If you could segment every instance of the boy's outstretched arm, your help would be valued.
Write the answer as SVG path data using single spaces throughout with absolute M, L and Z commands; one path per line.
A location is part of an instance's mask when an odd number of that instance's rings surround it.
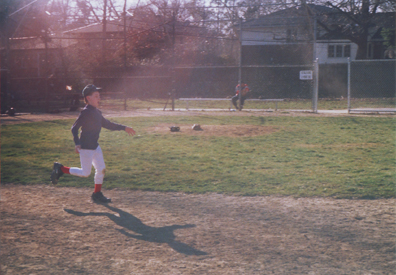
M 133 128 L 129 127 L 125 127 L 125 131 L 131 136 L 135 135 L 136 133 Z

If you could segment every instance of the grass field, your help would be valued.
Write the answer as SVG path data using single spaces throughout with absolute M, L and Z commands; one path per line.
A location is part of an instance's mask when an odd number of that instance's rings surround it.
M 317 196 L 343 198 L 383 198 L 395 197 L 395 125 L 393 117 L 303 117 L 211 116 L 181 117 L 115 118 L 111 121 L 133 126 L 137 132 L 136 137 L 130 137 L 124 132 L 114 132 L 102 130 L 100 143 L 103 150 L 107 168 L 105 183 L 105 188 L 117 188 L 198 193 L 212 192 L 245 195 L 289 195 L 299 197 Z M 79 157 L 75 152 L 70 130 L 73 120 L 59 120 L 57 121 L 1 126 L 1 184 L 11 183 L 34 184 L 48 183 L 53 161 L 58 161 L 68 166 L 80 166 Z M 188 135 L 166 131 L 156 132 L 152 128 L 166 123 L 177 125 L 190 125 L 197 123 L 204 125 L 248 125 L 266 127 L 273 130 L 265 135 L 240 137 L 230 136 L 210 136 Z M 93 174 L 88 178 L 79 178 L 67 175 L 60 179 L 59 186 L 93 186 Z
M 396 108 L 396 103 L 395 98 L 364 98 L 362 99 L 351 99 L 351 108 Z M 127 110 L 144 109 L 163 109 L 167 101 L 166 99 L 147 99 L 143 100 L 135 99 L 127 99 Z M 312 110 L 312 99 L 286 99 L 282 102 L 278 102 L 278 109 L 283 110 Z M 323 98 L 318 100 L 318 109 L 323 110 L 339 110 L 348 108 L 347 98 L 340 99 L 338 98 Z M 190 101 L 188 105 L 190 109 L 223 109 L 228 110 L 230 107 L 230 101 Z M 27 105 L 27 102 L 16 102 L 14 106 L 18 112 L 41 112 L 45 111 L 45 106 L 44 102 L 39 102 L 36 104 Z M 124 110 L 124 99 L 110 99 L 104 98 L 101 103 L 101 109 L 118 110 Z M 275 102 L 265 102 L 249 101 L 249 100 L 245 102 L 245 109 L 275 109 Z M 185 109 L 187 105 L 185 101 L 176 100 L 174 105 L 176 109 Z M 70 109 L 68 103 L 53 102 L 49 105 L 52 106 L 62 105 L 59 109 L 66 110 Z M 167 109 L 172 109 L 171 102 L 170 99 L 167 104 Z M 83 106 L 82 101 L 80 106 Z

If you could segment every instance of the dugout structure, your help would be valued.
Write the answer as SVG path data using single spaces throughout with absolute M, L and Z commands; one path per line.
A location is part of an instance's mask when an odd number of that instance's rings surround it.
M 396 113 L 395 97 L 396 95 L 396 60 L 362 60 L 348 61 L 348 113 Z

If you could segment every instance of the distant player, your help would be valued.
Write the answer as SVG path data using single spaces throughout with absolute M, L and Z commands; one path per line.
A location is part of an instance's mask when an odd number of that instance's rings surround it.
M 239 101 L 239 93 L 240 89 L 239 88 L 239 84 L 238 84 L 235 89 L 235 93 L 237 93 L 231 98 L 232 102 L 236 109 L 238 109 L 241 111 L 243 108 L 244 102 L 245 100 L 248 96 L 249 90 L 250 92 L 248 85 L 246 84 L 242 84 L 241 92 L 241 96 L 240 107 L 238 108 L 237 102 Z
M 125 130 L 129 135 L 133 136 L 135 133 L 134 129 L 129 127 L 111 122 L 103 117 L 101 111 L 98 110 L 99 106 L 100 98 L 99 88 L 91 84 L 85 87 L 82 92 L 86 105 L 73 125 L 71 129 L 74 138 L 75 150 L 80 156 L 81 168 L 63 166 L 62 164 L 55 162 L 53 168 L 50 179 L 53 184 L 57 184 L 60 177 L 64 174 L 69 174 L 81 177 L 88 177 L 91 173 L 92 165 L 95 169 L 94 181 L 95 185 L 94 191 L 91 197 L 94 202 L 103 203 L 111 202 L 111 199 L 106 197 L 102 194 L 101 189 L 105 173 L 105 165 L 102 151 L 98 143 L 99 135 L 102 127 L 111 130 Z M 81 127 L 81 133 L 79 137 L 79 130 Z

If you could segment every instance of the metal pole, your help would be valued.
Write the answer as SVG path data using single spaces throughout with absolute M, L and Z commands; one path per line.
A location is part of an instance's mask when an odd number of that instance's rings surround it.
M 313 97 L 312 108 L 314 113 L 317 113 L 318 101 L 318 77 L 317 79 L 318 71 L 318 60 L 316 56 L 316 49 L 317 29 L 317 19 L 315 14 L 314 18 L 313 31 L 313 46 L 312 44 L 313 50 L 312 48 L 313 55 L 314 75 L 313 93 Z
M 239 69 L 238 76 L 239 94 L 239 108 L 241 111 L 242 95 L 242 18 L 240 18 L 239 35 L 240 46 L 239 61 Z
M 5 88 L 5 90 L 3 94 L 4 96 L 1 101 L 5 100 L 3 101 L 5 102 L 1 102 L 2 105 L 1 105 L 4 109 L 8 109 L 10 107 L 15 107 L 13 106 L 9 106 L 10 102 L 9 103 L 10 95 L 11 80 L 10 65 L 10 52 L 11 54 L 10 45 L 10 41 L 9 32 L 7 28 L 6 27 L 5 34 L 5 38 L 6 50 L 4 64 L 5 62 L 5 76 L 6 74 L 4 90 Z
M 314 81 L 313 98 L 313 104 L 312 108 L 314 113 L 317 113 L 318 109 L 318 92 L 319 74 L 319 64 L 318 59 L 317 57 L 314 63 Z
M 124 31 L 124 68 L 128 67 L 127 66 L 127 44 L 126 27 L 126 10 L 127 0 L 125 0 L 124 5 L 123 14 L 124 28 L 123 33 Z
M 45 88 L 45 106 L 46 112 L 49 112 L 50 108 L 49 104 L 50 104 L 49 100 L 48 83 L 48 78 L 49 68 L 48 63 L 49 65 L 48 54 L 48 29 L 46 29 L 45 32 L 44 42 L 45 46 L 45 59 L 44 74 L 45 84 L 44 82 Z
M 317 32 L 317 19 L 315 14 L 314 19 L 314 27 L 313 40 L 314 38 L 313 45 L 313 61 L 315 61 L 317 57 L 316 56 L 316 48 Z
M 173 11 L 173 16 L 172 33 L 173 31 L 172 42 L 172 81 L 171 100 L 172 104 L 172 111 L 174 111 L 175 105 L 175 29 L 176 13 L 177 12 Z
M 351 97 L 350 99 L 351 95 L 350 86 L 351 68 L 351 61 L 349 56 L 348 58 L 348 70 L 347 75 L 348 73 L 347 79 L 348 77 L 347 84 L 347 95 L 348 113 L 350 113 L 351 105 L 351 101 L 350 103 Z

